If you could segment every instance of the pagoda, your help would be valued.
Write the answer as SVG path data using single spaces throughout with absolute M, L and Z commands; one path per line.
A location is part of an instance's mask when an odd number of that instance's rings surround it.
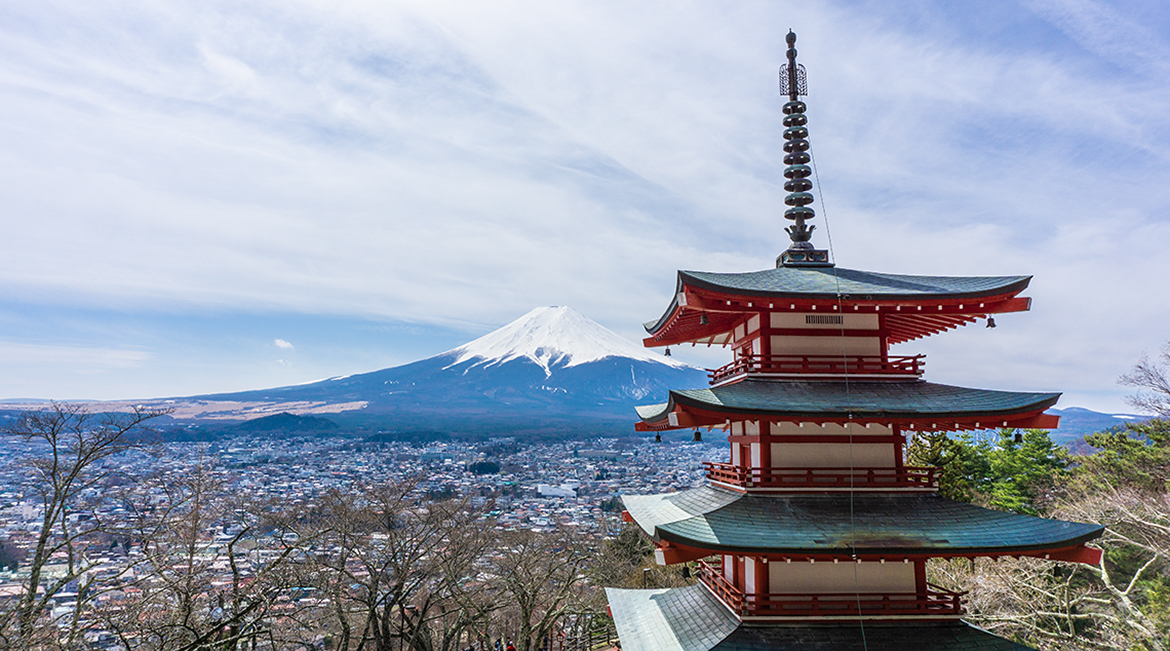
M 745 273 L 678 272 L 675 296 L 661 318 L 646 324 L 648 348 L 707 343 L 731 347 L 732 362 L 710 372 L 710 388 L 670 391 L 667 403 L 638 407 L 639 431 L 725 429 L 730 445 L 730 463 L 705 463 L 708 484 L 678 493 L 623 497 L 626 518 L 653 540 L 659 565 L 697 562 L 699 582 L 684 588 L 633 590 L 609 588 L 606 595 L 624 651 L 909 650 L 991 650 L 1028 649 L 963 622 L 964 595 L 927 582 L 927 559 L 1031 557 L 1096 564 L 1102 551 L 1084 545 L 1102 534 L 1104 527 L 1000 512 L 938 496 L 938 470 L 904 464 L 904 445 L 916 433 L 1015 428 L 1056 428 L 1059 417 L 1043 412 L 1057 402 L 1059 393 L 1006 392 L 925 382 L 923 355 L 891 355 L 888 347 L 982 320 L 993 326 L 993 315 L 1029 310 L 1028 276 L 949 277 L 900 275 L 842 269 L 812 243 L 813 202 L 803 67 L 796 63 L 795 33 L 787 33 L 787 61 L 779 76 L 784 105 L 786 217 L 791 244 L 771 269 Z

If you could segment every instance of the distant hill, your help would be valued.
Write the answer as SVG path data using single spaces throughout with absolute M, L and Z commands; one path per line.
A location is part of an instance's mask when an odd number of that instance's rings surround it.
M 329 431 L 339 429 L 339 424 L 324 418 L 312 416 L 300 416 L 284 412 L 274 415 L 252 419 L 234 427 L 237 431 L 250 433 L 269 432 L 294 433 Z
M 1060 427 L 1050 433 L 1050 437 L 1053 441 L 1066 445 L 1086 435 L 1116 427 L 1123 427 L 1128 422 L 1141 422 L 1151 417 L 1131 414 L 1108 414 L 1077 407 L 1071 407 L 1063 409 L 1049 409 L 1048 412 L 1060 415 Z

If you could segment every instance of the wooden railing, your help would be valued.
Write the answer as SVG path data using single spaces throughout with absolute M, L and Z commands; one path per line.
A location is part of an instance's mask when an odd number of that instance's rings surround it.
M 763 374 L 815 374 L 904 375 L 920 376 L 925 366 L 924 355 L 905 356 L 821 355 L 761 355 L 749 354 L 717 369 L 707 369 L 712 384 L 742 375 Z
M 742 611 L 744 604 L 744 593 L 726 579 L 723 573 L 722 564 L 718 562 L 712 564 L 699 560 L 698 564 L 699 568 L 698 577 L 702 583 L 730 608 L 738 614 Z
M 938 469 L 933 467 L 864 468 L 748 468 L 727 463 L 703 462 L 707 476 L 710 480 L 747 488 L 767 489 L 782 488 L 805 489 L 832 488 L 938 488 Z
M 726 580 L 718 563 L 712 564 L 699 561 L 699 578 L 717 597 L 743 618 L 760 617 L 791 617 L 798 618 L 833 616 L 931 616 L 958 617 L 964 614 L 962 597 L 966 592 L 954 592 L 930 583 L 925 593 L 775 593 L 747 595 Z

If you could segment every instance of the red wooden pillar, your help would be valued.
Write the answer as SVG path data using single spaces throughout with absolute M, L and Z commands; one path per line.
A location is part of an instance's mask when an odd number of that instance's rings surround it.
M 759 472 L 758 476 L 761 483 L 766 483 L 772 467 L 771 442 L 772 438 L 770 433 L 771 423 L 762 419 L 759 423 L 759 429 L 760 433 L 758 438 L 760 450 L 759 459 Z
M 925 597 L 928 589 L 926 571 L 926 561 L 923 559 L 913 561 L 915 572 L 916 593 L 920 597 Z
M 762 558 L 753 558 L 748 561 L 753 563 L 754 583 L 754 587 L 753 594 L 755 598 L 754 602 L 757 610 L 757 614 L 765 614 L 763 610 L 767 603 L 767 597 L 769 593 L 769 581 L 768 564 L 764 562 Z
M 904 467 L 904 452 L 906 439 L 902 432 L 901 426 L 896 425 L 891 426 L 895 442 L 895 467 L 900 470 Z
M 760 352 L 761 360 L 766 360 L 772 355 L 771 336 L 772 329 L 771 326 L 771 314 L 767 312 L 760 312 L 760 327 L 759 331 L 760 343 Z

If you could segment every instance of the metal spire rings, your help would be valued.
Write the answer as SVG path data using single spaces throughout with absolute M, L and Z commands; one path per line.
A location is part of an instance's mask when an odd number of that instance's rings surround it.
M 782 90 L 787 90 L 790 100 L 783 107 L 784 117 L 783 124 L 786 128 L 783 135 L 786 141 L 783 147 L 786 154 L 783 160 L 786 165 L 784 189 L 789 192 L 785 199 L 785 204 L 791 207 L 785 211 L 785 218 L 796 223 L 786 229 L 796 248 L 813 248 L 808 243 L 815 226 L 806 225 L 806 221 L 815 217 L 815 211 L 808 205 L 814 202 L 813 195 L 807 191 L 812 189 L 810 161 L 805 102 L 798 100 L 798 95 L 807 94 L 804 69 L 796 63 L 795 33 L 791 31 L 786 35 L 788 64 L 781 69 Z
M 814 264 L 818 266 L 828 264 L 827 251 L 817 251 L 810 242 L 815 226 L 805 223 L 815 217 L 815 211 L 810 206 L 813 202 L 810 162 L 806 109 L 806 104 L 797 97 L 807 94 L 807 79 L 804 67 L 796 63 L 795 33 L 791 31 L 786 36 L 788 62 L 780 68 L 780 92 L 789 96 L 789 101 L 783 106 L 784 118 L 784 162 L 787 166 L 783 173 L 786 180 L 783 187 L 788 193 L 785 199 L 786 209 L 784 216 L 795 223 L 785 229 L 792 241 L 791 247 L 778 258 L 778 265 L 803 265 Z

